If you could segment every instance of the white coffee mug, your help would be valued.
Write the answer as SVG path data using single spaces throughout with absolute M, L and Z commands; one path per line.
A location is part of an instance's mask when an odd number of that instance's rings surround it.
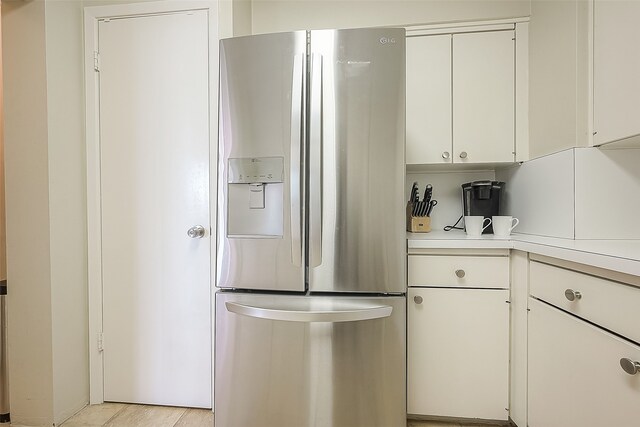
M 465 229 L 468 236 L 477 237 L 481 236 L 482 233 L 492 222 L 491 218 L 486 218 L 482 216 L 464 216 L 465 225 Z
M 517 226 L 519 222 L 518 218 L 510 216 L 492 216 L 493 229 L 494 235 L 498 237 L 508 237 L 513 229 Z

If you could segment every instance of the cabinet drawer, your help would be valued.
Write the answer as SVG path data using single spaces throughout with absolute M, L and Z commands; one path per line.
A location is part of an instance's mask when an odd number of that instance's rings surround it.
M 536 297 L 630 339 L 636 342 L 640 342 L 640 330 L 637 326 L 640 322 L 640 288 L 581 273 L 533 261 L 530 264 L 530 294 Z M 580 297 L 570 301 L 565 294 L 566 291 L 579 292 Z
M 535 299 L 531 299 L 529 317 L 529 346 L 528 371 L 529 385 L 528 426 L 533 427 L 601 427 L 605 426 L 628 427 L 638 426 L 640 418 L 640 373 L 629 375 L 621 368 L 620 359 L 627 358 L 636 361 L 640 360 L 640 347 Z
M 462 287 L 485 288 L 509 288 L 509 262 L 507 256 L 450 256 L 428 255 L 409 255 L 408 260 L 408 286 Z

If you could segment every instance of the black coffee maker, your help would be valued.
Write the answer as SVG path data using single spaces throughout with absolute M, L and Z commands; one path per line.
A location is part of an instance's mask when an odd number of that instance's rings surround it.
M 476 181 L 462 184 L 463 196 L 463 216 L 484 216 L 485 218 L 500 215 L 500 205 L 505 183 L 497 181 L 490 181 Z M 484 230 L 483 234 L 493 233 L 493 229 L 491 225 Z

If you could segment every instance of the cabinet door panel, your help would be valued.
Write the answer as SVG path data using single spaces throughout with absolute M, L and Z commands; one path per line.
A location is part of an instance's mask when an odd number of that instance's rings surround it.
M 451 163 L 452 122 L 451 115 L 451 35 L 408 37 L 406 43 L 406 160 L 406 164 Z M 446 151 L 449 155 L 442 156 Z
M 632 376 L 623 371 L 619 362 L 621 358 L 628 358 L 636 361 L 640 360 L 640 347 L 613 335 L 535 299 L 530 298 L 529 309 L 529 364 L 528 421 L 530 427 L 600 427 L 605 426 L 628 427 L 637 426 L 640 418 L 640 373 Z
M 513 162 L 515 147 L 515 69 L 514 64 L 515 48 L 514 31 L 495 31 L 491 32 L 457 34 L 453 35 L 453 162 L 459 163 Z
M 594 121 L 594 145 L 617 140 L 640 134 L 640 78 L 640 56 L 637 49 L 640 42 L 640 27 L 637 22 L 640 15 L 640 2 L 634 1 L 599 1 L 594 2 Z
M 408 309 L 408 414 L 506 420 L 508 415 L 509 323 L 508 290 L 416 288 L 409 288 Z

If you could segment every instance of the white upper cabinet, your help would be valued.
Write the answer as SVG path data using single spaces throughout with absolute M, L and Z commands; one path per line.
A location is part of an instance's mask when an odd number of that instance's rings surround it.
M 451 73 L 451 34 L 430 36 L 408 37 L 406 43 L 406 84 L 407 88 L 406 99 L 406 156 L 407 164 L 451 163 L 452 126 Z
M 407 40 L 406 150 L 406 161 L 408 165 L 515 162 L 516 140 L 516 81 L 515 36 L 514 25 L 507 25 L 499 30 L 464 32 L 430 35 L 410 35 Z
M 453 162 L 458 163 L 514 162 L 515 153 L 515 31 L 496 31 L 492 32 L 457 34 L 453 36 Z
M 596 145 L 640 135 L 640 52 L 638 48 L 640 44 L 640 1 L 602 1 L 598 0 L 594 2 L 593 65 L 593 143 Z

